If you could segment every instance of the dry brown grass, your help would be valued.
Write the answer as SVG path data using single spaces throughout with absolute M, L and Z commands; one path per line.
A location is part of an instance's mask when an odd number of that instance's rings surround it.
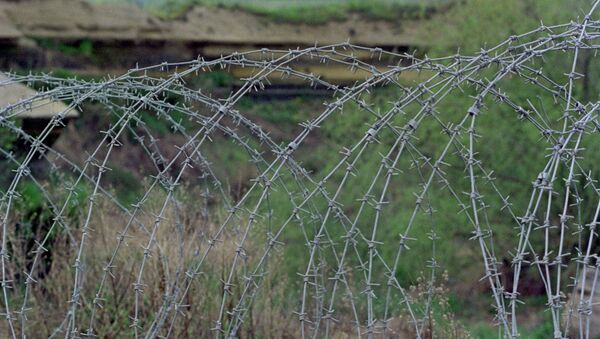
M 199 200 L 191 195 L 178 206 L 169 204 L 157 229 L 153 248 L 142 273 L 143 294 L 139 302 L 139 318 L 143 327 L 147 327 L 163 303 L 165 295 L 181 289 L 186 281 L 185 271 L 200 259 L 206 248 L 207 238 L 214 235 L 219 225 L 218 215 L 205 216 Z M 114 260 L 104 285 L 102 307 L 96 310 L 94 330 L 103 337 L 113 338 L 133 335 L 131 324 L 134 313 L 135 295 L 133 287 L 140 270 L 140 265 L 156 218 L 151 212 L 143 212 L 129 229 L 127 235 Z M 71 224 L 74 241 L 69 239 L 66 232 L 61 232 L 52 242 L 51 259 L 45 258 L 35 271 L 41 271 L 43 266 L 50 265 L 49 271 L 32 284 L 28 304 L 28 333 L 37 337 L 48 336 L 63 320 L 68 311 L 74 276 L 73 266 L 81 235 L 76 222 Z M 218 316 L 223 292 L 223 282 L 229 273 L 239 235 L 236 229 L 226 229 L 217 245 L 209 253 L 202 267 L 203 274 L 197 275 L 182 303 L 189 306 L 178 318 L 172 332 L 172 337 L 191 338 L 208 336 Z M 80 331 L 85 331 L 90 321 L 94 299 L 107 264 L 115 250 L 119 233 L 124 229 L 129 217 L 107 199 L 98 199 L 92 215 L 89 237 L 85 241 L 83 259 L 82 299 L 76 316 Z M 274 271 L 263 282 L 268 295 L 257 298 L 240 335 L 246 337 L 279 337 L 294 336 L 297 326 L 285 297 L 286 280 Z M 11 234 L 12 259 L 11 273 L 18 286 L 23 286 L 21 271 L 26 267 L 26 252 L 30 251 L 22 234 L 15 231 Z M 233 290 L 233 297 L 239 296 L 244 269 L 252 265 L 264 249 L 255 238 L 249 238 L 244 247 L 249 257 L 234 271 L 234 281 L 238 282 Z M 160 192 L 148 200 L 145 211 L 160 211 L 166 194 Z M 20 307 L 22 300 L 22 290 L 14 290 L 11 309 Z M 280 267 L 281 256 L 270 257 L 270 267 Z M 88 209 L 82 206 L 80 211 L 79 223 Z M 38 234 L 36 238 L 41 239 L 44 234 Z
M 94 314 L 93 330 L 97 334 L 108 339 L 133 336 L 132 320 L 135 314 L 135 285 L 156 218 L 167 196 L 163 191 L 150 196 L 135 222 L 128 228 L 124 242 L 120 245 L 102 288 L 100 307 L 94 306 L 94 300 L 105 273 L 104 269 L 118 246 L 117 239 L 128 223 L 129 216 L 106 197 L 96 199 L 91 218 L 90 232 L 85 241 L 82 259 L 81 301 L 77 310 L 77 328 L 81 333 L 87 330 Z M 169 202 L 156 229 L 155 239 L 141 275 L 143 290 L 138 302 L 138 316 L 141 328 L 148 329 L 165 300 L 165 296 L 180 295 L 187 281 L 186 271 L 198 263 L 207 248 L 207 240 L 215 235 L 224 217 L 217 212 L 223 209 L 202 198 L 201 193 L 187 187 L 180 191 L 186 193 Z M 52 256 L 45 256 L 36 270 L 37 283 L 32 284 L 27 303 L 27 334 L 36 337 L 47 337 L 63 322 L 69 310 L 75 270 L 73 266 L 81 237 L 81 226 L 89 206 L 81 206 L 70 219 L 70 231 L 60 230 L 47 246 Z M 176 338 L 194 338 L 215 336 L 211 330 L 219 316 L 224 287 L 246 223 L 244 219 L 229 224 L 215 247 L 209 251 L 202 266 L 202 274 L 197 275 L 183 299 L 177 298 L 185 308 L 178 316 L 169 334 Z M 300 297 L 294 294 L 294 277 L 289 275 L 282 251 L 274 251 L 268 260 L 267 273 L 237 335 L 243 338 L 295 338 L 300 336 L 298 316 L 292 312 L 299 310 Z M 254 268 L 265 249 L 266 233 L 257 223 L 243 246 L 246 255 L 234 271 L 232 294 L 225 306 L 227 311 L 231 311 L 242 292 L 245 275 Z M 17 288 L 12 290 L 11 310 L 18 310 L 23 302 L 24 277 L 21 273 L 31 260 L 31 248 L 22 232 L 14 228 L 10 238 L 12 253 L 10 272 Z M 427 330 L 427 334 L 446 335 L 450 337 L 460 337 L 467 334 L 448 310 L 446 298 L 436 299 L 444 317 L 431 320 L 446 322 L 443 326 L 435 326 L 436 331 Z M 356 335 L 351 315 L 342 310 L 336 310 L 338 322 L 333 324 L 329 335 L 334 338 L 350 338 Z M 407 317 L 400 314 L 389 323 L 392 330 L 386 334 L 394 338 L 412 337 L 414 333 Z M 426 297 L 425 280 L 408 291 L 417 303 L 423 303 Z M 169 312 L 162 335 L 167 333 L 173 312 Z M 39 240 L 48 232 L 39 226 L 35 238 Z M 436 298 L 448 291 L 435 288 Z M 26 216 L 16 213 L 13 224 Z M 17 331 L 22 329 L 17 315 Z

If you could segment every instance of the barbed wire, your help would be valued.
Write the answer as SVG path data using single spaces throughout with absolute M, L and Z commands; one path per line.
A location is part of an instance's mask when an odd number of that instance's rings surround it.
M 480 267 L 488 288 L 500 337 L 520 337 L 520 313 L 530 311 L 520 291 L 525 269 L 532 267 L 541 279 L 555 339 L 592 334 L 598 265 L 596 245 L 600 200 L 596 168 L 585 162 L 587 145 L 593 145 L 600 129 L 598 110 L 600 103 L 582 99 L 576 89 L 586 76 L 577 72 L 581 52 L 597 53 L 600 22 L 592 18 L 597 2 L 583 19 L 560 25 L 538 27 L 476 54 L 431 58 L 344 43 L 293 50 L 264 49 L 234 54 L 211 60 L 201 59 L 132 69 L 120 76 L 101 80 L 66 79 L 47 74 L 7 74 L 0 87 L 27 84 L 37 87 L 37 93 L 0 109 L 2 133 L 27 145 L 17 154 L 13 144 L 0 147 L 8 178 L 0 202 L 2 226 L 1 254 L 3 327 L 10 338 L 44 334 L 51 337 L 89 337 L 107 335 L 107 327 L 130 327 L 118 333 L 151 338 L 202 334 L 228 338 L 242 336 L 255 316 L 257 304 L 269 298 L 271 279 L 282 279 L 280 254 L 301 248 L 292 242 L 300 240 L 305 247 L 292 255 L 302 260 L 296 281 L 288 286 L 294 309 L 283 308 L 286 317 L 296 317 L 294 337 L 329 337 L 340 331 L 358 337 L 394 337 L 400 315 L 417 339 L 432 334 L 438 281 L 445 267 L 437 249 L 453 226 L 435 208 L 451 200 L 463 223 L 473 228 L 470 237 L 481 256 L 470 265 Z M 537 131 L 540 145 L 547 156 L 538 169 L 527 168 L 533 180 L 527 205 L 515 205 L 483 159 L 503 157 L 482 140 L 489 136 L 477 133 L 483 120 L 507 118 L 490 116 L 492 106 L 507 110 L 515 123 Z M 282 77 L 328 91 L 330 100 L 283 143 L 240 107 L 241 99 L 266 90 Z M 79 158 L 73 158 L 48 140 L 63 125 L 69 110 L 85 111 L 90 104 L 99 105 L 111 121 Z M 131 205 L 121 202 L 106 179 L 114 156 L 131 139 L 151 165 L 150 173 L 138 173 L 144 188 Z M 311 158 L 309 139 L 326 126 L 337 126 L 351 110 L 359 112 L 366 127 L 357 127 L 355 139 L 345 139 L 326 168 L 311 172 L 302 161 Z M 231 146 L 247 155 L 243 160 L 219 165 L 237 167 L 251 164 L 255 173 L 240 196 L 231 195 L 229 180 L 211 161 L 212 150 Z M 49 214 L 45 231 L 26 235 L 17 233 L 26 218 L 21 187 L 27 181 L 39 191 Z M 235 90 L 221 98 L 191 84 L 192 78 L 235 67 L 251 70 Z M 401 277 L 401 263 L 412 260 L 409 244 L 430 244 L 431 256 L 419 259 L 426 280 L 423 295 L 416 295 Z M 306 62 L 340 66 L 366 75 L 364 80 L 347 85 L 334 84 L 302 69 Z M 34 109 L 43 109 L 56 100 L 68 102 L 68 107 L 52 117 L 36 135 L 19 125 L 18 119 Z M 142 116 L 150 111 L 185 140 L 167 149 Z M 549 109 L 505 90 L 519 80 L 555 104 Z M 424 125 L 432 126 L 445 137 L 433 154 L 419 143 Z M 567 74 L 542 67 L 549 57 L 569 59 Z M 393 198 L 406 188 L 418 187 L 409 205 L 397 206 Z M 374 90 L 388 88 L 386 105 L 375 105 L 367 99 Z M 469 97 L 467 108 L 457 104 L 452 112 L 443 104 L 455 97 Z M 62 268 L 60 300 L 47 300 Z M 501 258 L 510 258 L 512 280 L 503 279 Z M 31 170 L 34 163 L 41 161 L 55 179 Z M 515 227 L 509 237 L 497 229 L 501 219 Z M 49 253 L 62 254 L 70 266 L 59 266 Z M 117 239 L 108 250 L 99 239 L 109 236 Z M 64 234 L 67 249 L 58 250 L 57 234 Z M 201 302 L 189 302 L 200 290 L 208 296 Z M 409 211 L 406 220 L 393 217 L 398 209 Z M 511 253 L 499 252 L 499 244 L 513 244 Z M 116 286 L 127 280 L 126 294 L 118 295 Z M 189 219 L 184 205 L 202 217 Z M 419 74 L 415 81 L 402 80 L 404 74 Z M 19 249 L 17 243 L 31 241 L 32 245 Z M 197 322 L 193 331 L 187 327 L 191 318 Z M 356 177 L 366 181 L 365 187 L 356 184 Z M 160 294 L 158 302 L 147 295 Z M 115 213 L 115 221 L 104 221 Z

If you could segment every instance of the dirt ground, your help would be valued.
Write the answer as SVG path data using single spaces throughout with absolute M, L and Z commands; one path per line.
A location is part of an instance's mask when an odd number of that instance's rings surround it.
M 356 13 L 349 15 L 345 20 L 318 24 L 278 23 L 261 16 L 241 11 L 222 8 L 195 7 L 183 16 L 173 20 L 165 20 L 152 16 L 138 7 L 127 5 L 92 5 L 82 0 L 0 0 L 0 39 L 23 39 L 29 37 L 41 38 L 109 40 L 120 41 L 146 41 L 150 40 L 165 41 L 180 41 L 196 43 L 207 43 L 257 45 L 303 45 L 339 43 L 348 40 L 357 44 L 375 46 L 414 46 L 419 44 L 415 34 L 419 28 L 420 22 L 407 20 L 395 22 L 370 20 Z

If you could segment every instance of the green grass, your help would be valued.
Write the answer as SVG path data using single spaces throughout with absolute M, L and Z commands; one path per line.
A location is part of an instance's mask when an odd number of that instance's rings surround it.
M 483 136 L 477 142 L 478 159 L 488 171 L 493 170 L 499 187 L 504 195 L 510 195 L 514 207 L 527 206 L 531 183 L 545 159 L 545 147 L 536 128 L 527 122 L 519 121 L 514 111 L 506 105 L 490 100 L 485 100 L 485 110 L 477 120 L 477 133 Z M 468 240 L 474 228 L 463 214 L 458 214 L 457 201 L 437 184 L 430 191 L 428 197 L 433 205 L 440 239 L 436 245 L 437 258 L 442 267 L 448 271 L 453 280 L 450 284 L 452 288 L 482 275 L 483 270 L 480 254 L 475 242 Z M 374 122 L 374 118 L 353 104 L 348 104 L 342 113 L 335 112 L 315 133 L 320 139 L 314 146 L 307 146 L 306 155 L 298 154 L 298 159 L 307 161 L 307 166 L 314 170 L 314 178 L 321 178 L 332 169 L 339 157 L 337 153 L 342 146 L 349 147 L 365 133 L 365 124 Z M 406 159 L 400 166 L 404 171 L 402 175 L 393 179 L 386 201 L 395 208 L 384 209 L 382 218 L 386 224 L 376 239 L 385 243 L 379 249 L 379 254 L 388 261 L 395 255 L 397 247 L 397 235 L 405 230 L 414 205 L 414 192 L 420 192 L 420 182 L 416 172 L 410 170 Z M 359 203 L 356 199 L 364 193 L 373 179 L 371 174 L 376 172 L 383 153 L 388 150 L 394 136 L 384 130 L 379 139 L 381 143 L 372 145 L 357 166 L 357 176 L 351 178 L 344 188 L 344 195 L 337 200 L 351 216 L 357 211 Z M 243 101 L 241 105 L 250 118 L 260 117 L 278 125 L 278 129 L 285 128 L 323 111 L 311 105 L 311 99 L 286 102 L 263 102 Z M 410 244 L 411 250 L 404 253 L 397 270 L 397 278 L 403 286 L 412 286 L 423 273 L 424 259 L 431 257 L 431 243 L 427 241 L 430 224 L 423 214 L 419 214 L 409 236 L 420 240 Z M 488 215 L 493 232 L 496 253 L 505 256 L 514 248 L 515 223 L 507 212 L 500 212 L 501 200 L 489 185 L 479 184 L 478 189 L 490 207 Z M 284 254 L 285 268 L 291 276 L 306 269 L 306 259 L 310 252 L 305 239 L 314 237 L 316 225 L 289 225 L 284 234 L 287 249 Z M 493 318 L 492 311 L 486 308 L 489 304 L 488 293 L 482 292 L 452 297 L 450 307 L 466 322 L 480 318 L 487 312 Z M 440 133 L 440 125 L 432 119 L 427 119 L 419 128 L 413 143 L 421 152 L 436 158 L 448 140 L 447 136 Z M 516 78 L 507 78 L 498 86 L 517 102 L 524 102 L 533 97 L 537 105 L 552 108 L 553 102 L 543 91 Z M 470 88 L 464 88 L 464 93 L 456 93 L 443 100 L 438 107 L 441 121 L 457 123 L 472 103 L 475 92 Z M 447 173 L 456 192 L 469 192 L 468 184 L 464 179 L 464 163 L 456 156 L 449 156 Z M 376 111 L 386 112 L 397 93 L 394 88 L 382 88 L 362 97 Z M 273 225 L 279 226 L 289 214 L 291 208 L 285 191 L 271 193 L 272 207 L 274 211 Z M 522 329 L 523 336 L 530 338 L 543 338 L 552 333 L 551 323 L 544 320 L 540 326 Z M 587 153 L 582 165 L 587 168 L 595 168 L 600 145 L 586 145 Z M 369 232 L 373 223 L 375 209 L 367 208 L 358 222 L 363 232 Z M 476 338 L 494 336 L 495 330 L 488 324 L 468 326 Z M 340 239 L 344 231 L 336 220 L 331 220 L 326 225 L 332 239 Z M 414 114 L 416 107 L 408 107 L 406 116 L 397 116 L 393 124 L 400 127 Z M 341 175 L 334 175 L 327 184 L 328 191 L 333 193 L 341 181 Z M 312 200 L 320 212 L 327 208 L 327 200 L 317 197 Z M 543 300 L 534 298 L 527 301 L 527 307 L 539 309 Z M 531 236 L 531 243 L 538 248 L 543 240 L 539 232 Z M 358 251 L 365 256 L 366 250 L 364 244 L 358 244 Z M 357 267 L 358 263 L 348 258 L 349 266 Z M 562 183 L 558 183 L 557 191 L 563 191 Z M 593 197 L 586 197 L 584 201 L 593 202 Z M 376 193 L 383 189 L 378 183 Z M 335 250 L 342 251 L 338 243 Z M 460 302 L 470 307 L 460 307 Z M 559 205 L 551 207 L 559 211 Z M 472 306 L 475 300 L 478 306 Z
M 166 18 L 173 18 L 181 15 L 193 5 L 222 7 L 243 10 L 263 16 L 278 22 L 284 22 L 318 24 L 333 20 L 344 20 L 349 13 L 356 12 L 363 14 L 367 18 L 377 20 L 388 20 L 417 19 L 429 15 L 438 5 L 450 3 L 452 0 L 375 0 L 371 1 L 361 0 L 316 0 L 296 1 L 274 0 L 252 0 L 248 1 L 240 0 L 148 0 L 140 2 L 142 7 L 155 15 Z M 87 0 L 98 3 L 117 3 L 122 1 L 108 0 Z M 140 4 L 139 1 L 129 0 L 129 2 Z
M 93 43 L 92 40 L 86 38 L 76 43 L 68 44 L 62 41 L 56 39 L 44 38 L 36 38 L 35 40 L 38 45 L 44 49 L 55 50 L 65 54 L 72 55 L 81 55 L 87 57 L 92 57 L 94 53 Z

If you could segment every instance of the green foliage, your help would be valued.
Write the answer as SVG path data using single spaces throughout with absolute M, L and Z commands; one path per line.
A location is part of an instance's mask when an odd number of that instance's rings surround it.
M 8 188 L 12 180 L 17 164 L 15 164 L 16 156 L 15 154 L 17 150 L 15 149 L 18 141 L 18 135 L 7 128 L 2 127 L 0 130 L 0 147 L 9 154 L 0 154 L 0 189 L 3 191 Z M 21 119 L 15 119 L 13 118 L 11 122 L 15 124 L 15 126 L 20 128 L 22 124 Z
M 292 6 L 286 8 L 263 6 L 260 4 L 237 4 L 233 7 L 239 9 L 248 11 L 257 14 L 262 15 L 276 22 L 287 22 L 302 23 L 317 24 L 326 22 L 332 20 L 343 20 L 346 16 L 346 10 L 340 10 L 339 5 L 329 5 L 327 4 L 319 6 L 302 5 Z
M 84 39 L 76 43 L 69 43 L 59 40 L 55 39 L 43 38 L 36 38 L 36 43 L 41 47 L 46 49 L 55 50 L 65 54 L 80 55 L 88 57 L 92 57 L 94 52 L 92 40 L 88 39 Z
M 207 79 L 209 83 L 205 85 L 209 86 L 207 87 L 203 86 L 204 89 L 208 88 L 229 87 L 233 84 L 234 79 L 232 75 L 225 71 L 220 70 L 216 70 L 208 73 L 205 73 L 203 78 Z
M 445 55 L 459 48 L 465 53 L 476 53 L 481 46 L 491 46 L 514 34 L 528 31 L 538 26 L 541 16 L 547 25 L 565 20 L 582 2 L 518 0 L 467 0 L 432 22 L 428 38 L 432 55 Z M 527 206 L 531 185 L 548 151 L 535 126 L 518 119 L 513 109 L 506 105 L 487 99 L 476 126 L 477 133 L 483 136 L 476 143 L 477 157 L 487 170 L 493 170 L 503 195 L 510 195 L 513 206 Z M 440 264 L 457 281 L 469 281 L 482 274 L 482 266 L 472 264 L 479 253 L 473 242 L 468 240 L 473 229 L 464 215 L 458 213 L 457 201 L 440 185 L 436 184 L 426 197 L 436 211 L 433 217 L 441 239 L 436 244 L 436 254 Z M 355 103 L 347 103 L 342 114 L 338 112 L 314 133 L 318 141 L 297 159 L 314 162 L 309 164 L 315 178 L 323 177 L 335 167 L 341 146 L 350 146 L 364 135 L 367 126 L 377 118 L 368 114 Z M 383 210 L 387 233 L 377 238 L 386 246 L 380 246 L 378 254 L 389 263 L 397 251 L 399 236 L 408 226 L 415 200 L 414 193 L 420 192 L 423 180 L 416 170 L 407 170 L 400 178 L 393 179 L 386 199 L 392 207 Z M 397 11 L 357 1 L 347 1 L 342 4 L 270 6 L 257 2 L 220 4 L 242 8 L 286 21 L 317 22 L 343 18 L 348 11 L 372 12 L 374 18 L 395 17 Z M 298 97 L 288 101 L 259 101 L 243 97 L 236 108 L 253 120 L 260 120 L 277 126 L 276 131 L 292 132 L 300 122 L 319 114 L 325 108 L 314 105 L 311 99 Z M 381 156 L 397 137 L 385 130 L 379 138 L 380 144 L 372 144 L 358 164 L 358 172 L 367 174 L 350 178 L 338 202 L 351 214 L 358 210 L 360 202 L 355 199 L 366 192 L 380 164 Z M 287 248 L 282 269 L 292 277 L 305 270 L 310 243 L 321 225 L 318 221 L 310 224 L 291 223 L 283 235 Z M 253 174 L 246 164 L 250 158 L 240 146 L 216 137 L 215 146 L 208 151 L 216 172 L 231 183 L 240 182 Z M 524 104 L 528 100 L 557 117 L 556 110 L 561 108 L 542 90 L 514 77 L 499 82 L 498 88 L 514 101 Z M 424 261 L 432 252 L 432 243 L 425 241 L 410 243 L 411 250 L 402 255 L 396 275 L 402 286 L 417 286 Z M 435 119 L 426 119 L 419 128 L 413 143 L 425 155 L 436 159 L 449 137 L 440 133 L 441 127 Z M 142 191 L 142 185 L 136 176 L 119 166 L 112 166 L 112 171 L 107 172 L 107 180 L 114 187 L 121 202 L 131 204 Z M 457 123 L 473 103 L 474 89 L 466 87 L 445 98 L 437 107 L 442 121 Z M 497 253 L 507 253 L 514 248 L 515 223 L 508 214 L 494 213 L 488 216 L 495 238 L 504 240 L 495 242 Z M 286 191 L 279 190 L 269 193 L 269 206 L 275 213 L 262 227 L 269 230 L 282 224 L 292 208 Z M 398 97 L 397 89 L 382 88 L 360 97 L 376 112 L 385 112 L 391 108 L 391 100 Z M 139 116 L 150 130 L 160 136 L 171 133 L 171 124 L 162 116 L 143 111 Z M 435 304 L 440 314 L 459 313 L 464 306 L 456 295 L 444 295 L 444 302 Z M 587 143 L 583 165 L 595 169 L 593 176 L 598 177 L 600 145 Z M 546 58 L 544 66 L 559 75 L 567 69 L 573 55 Z M 412 238 L 427 239 L 431 229 L 425 216 L 419 215 L 409 233 Z M 213 72 L 199 86 L 227 87 L 232 85 L 232 77 L 220 72 Z M 552 324 L 545 320 L 537 327 L 523 330 L 523 337 L 542 338 L 552 336 Z M 44 204 L 35 187 L 24 185 L 21 193 L 29 198 L 25 209 L 32 209 Z M 479 189 L 492 211 L 498 211 L 502 203 L 489 185 L 481 185 Z M 455 156 L 449 160 L 448 178 L 464 178 L 464 162 Z M 371 230 L 375 211 L 369 207 L 356 223 L 365 234 Z M 469 328 L 475 337 L 495 337 L 498 333 L 487 324 Z M 333 217 L 326 225 L 332 239 L 340 239 L 345 231 Z M 406 116 L 398 115 L 392 123 L 396 126 L 403 126 L 419 107 L 406 107 Z M 329 192 L 335 191 L 343 177 L 335 174 L 326 185 Z M 458 180 L 452 185 L 458 193 L 469 190 L 467 182 Z M 326 209 L 327 200 L 316 197 L 312 201 L 320 211 Z M 183 112 L 175 111 L 171 115 L 176 121 L 185 120 Z M 357 251 L 364 256 L 367 250 L 364 242 L 359 242 Z M 164 6 L 185 6 L 187 2 L 169 1 Z M 592 79 L 590 93 L 597 93 L 598 84 Z M 527 304 L 540 308 L 540 300 L 530 299 Z M 540 240 L 535 234 L 530 240 L 535 248 Z M 355 259 L 349 258 L 349 266 L 359 266 Z M 343 242 L 331 246 L 339 253 Z M 381 192 L 383 186 L 378 182 L 374 191 Z M 598 74 L 593 65 L 588 75 Z M 423 7 L 414 7 L 416 12 L 423 14 Z M 402 163 L 402 168 L 408 168 L 408 159 Z M 580 94 L 585 89 L 577 87 L 575 91 Z M 554 188 L 560 192 L 562 182 Z M 290 291 L 297 290 L 297 286 L 291 286 Z M 592 196 L 584 201 L 593 202 Z M 284 176 L 282 180 L 294 180 Z
M 285 132 L 292 128 L 296 127 L 301 122 L 307 120 L 311 112 L 310 108 L 320 108 L 320 101 L 304 97 L 295 97 L 289 100 L 276 100 L 258 101 L 252 98 L 243 97 L 239 102 L 239 109 L 243 112 L 265 120 L 271 123 L 275 124 Z
M 437 6 L 452 2 L 450 1 L 419 1 L 415 2 L 407 1 L 403 1 L 391 2 L 387 1 L 373 2 L 355 0 L 348 3 L 348 11 L 360 13 L 373 20 L 386 20 L 391 21 L 409 19 L 420 19 L 428 17 L 433 13 L 437 11 Z
M 348 14 L 353 12 L 360 13 L 371 19 L 378 20 L 387 20 L 418 19 L 428 15 L 435 10 L 437 5 L 449 3 L 450 0 L 377 0 L 370 1 L 358 0 L 310 0 L 304 1 L 266 0 L 252 0 L 248 1 L 240 0 L 151 0 L 142 2 L 142 6 L 155 15 L 166 18 L 173 18 L 181 15 L 193 5 L 210 6 L 217 6 L 242 10 L 264 16 L 276 22 L 285 22 L 315 24 L 319 24 L 334 20 L 342 20 L 347 18 Z M 89 0 L 93 2 L 117 2 L 109 0 Z
M 173 132 L 171 122 L 161 115 L 147 111 L 142 111 L 138 114 L 142 122 L 143 121 L 147 128 L 157 136 L 164 136 L 172 132 Z M 178 121 L 182 114 L 179 112 L 175 111 L 173 118 Z M 129 122 L 132 126 L 136 124 L 136 122 Z
M 423 33 L 422 40 L 426 41 L 430 52 L 437 57 L 454 53 L 459 49 L 463 55 L 477 52 L 482 48 L 493 46 L 505 40 L 512 35 L 526 33 L 540 26 L 540 22 L 549 25 L 567 22 L 572 19 L 573 13 L 587 11 L 591 2 L 584 0 L 574 0 L 570 1 L 556 0 L 463 0 L 444 13 L 427 24 L 427 28 Z
M 130 171 L 117 165 L 113 164 L 110 166 L 111 170 L 105 173 L 107 183 L 115 189 L 117 198 L 122 204 L 127 205 L 137 202 L 143 192 L 143 186 L 139 179 Z
M 12 150 L 18 138 L 16 134 L 10 132 L 6 129 L 2 128 L 0 131 L 0 148 L 4 149 L 5 150 Z M 12 122 L 17 126 L 15 127 L 21 127 L 21 120 L 19 119 L 20 120 L 12 119 L 16 120 Z M 3 162 L 8 160 L 6 160 L 2 159 Z
M 212 70 L 208 72 L 199 72 L 191 76 L 185 77 L 185 81 L 190 87 L 198 89 L 204 91 L 222 88 L 231 88 L 235 84 L 236 80 L 231 73 L 224 70 Z
M 52 211 L 49 203 L 49 199 L 56 199 L 55 206 L 62 207 L 58 202 L 66 200 L 70 193 L 57 189 L 64 186 L 57 184 L 60 182 L 64 184 L 64 178 L 56 177 L 51 173 L 49 180 L 49 187 L 58 191 L 49 190 L 44 193 L 40 184 L 28 179 L 22 179 L 18 185 L 16 190 L 18 193 L 19 198 L 15 203 L 16 208 L 22 219 L 26 221 L 38 220 L 45 221 L 54 217 L 55 211 Z M 71 222 L 75 221 L 81 209 L 86 203 L 91 192 L 89 186 L 81 181 L 76 184 L 73 179 L 72 182 L 67 184 L 72 187 L 72 193 L 68 204 L 63 216 L 70 220 Z
M 18 191 L 21 198 L 20 203 L 18 210 L 23 211 L 33 211 L 44 208 L 46 206 L 46 202 L 42 192 L 38 186 L 34 182 L 30 181 L 22 181 L 19 186 Z

